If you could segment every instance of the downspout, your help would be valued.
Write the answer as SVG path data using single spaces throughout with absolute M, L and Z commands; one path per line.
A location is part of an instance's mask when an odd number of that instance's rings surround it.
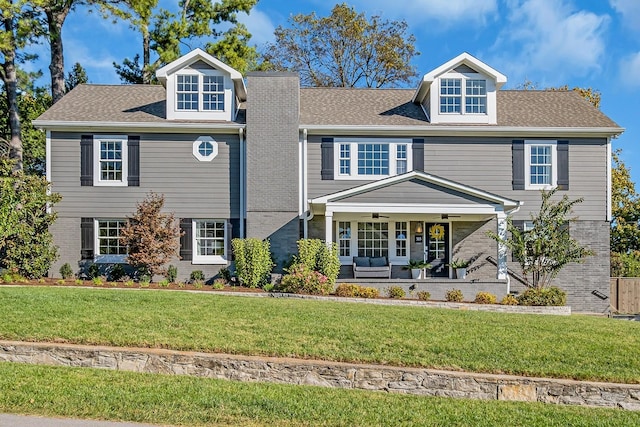
M 45 150 L 45 174 L 46 180 L 48 184 L 47 191 L 47 195 L 51 195 L 51 184 L 52 186 L 51 179 L 52 175 L 51 166 L 52 159 L 51 158 L 51 131 L 46 129 Z M 51 204 L 47 202 L 46 209 L 47 214 L 52 212 Z
M 308 223 L 314 216 L 308 207 L 308 178 L 307 174 L 308 164 L 308 133 L 307 128 L 303 129 L 302 152 L 302 159 L 301 164 L 302 174 L 302 184 L 301 191 L 302 195 L 301 206 L 301 212 L 304 218 L 303 223 L 303 236 L 306 240 L 308 237 Z
M 240 195 L 239 199 L 240 219 L 239 234 L 240 238 L 245 238 L 245 220 L 246 216 L 245 199 L 246 194 L 245 181 L 245 150 L 244 129 L 240 127 L 239 132 L 240 157 L 239 161 L 240 177 Z
M 612 219 L 612 166 L 612 154 L 611 137 L 608 137 L 607 140 L 607 191 L 607 208 L 606 217 L 608 222 L 611 223 Z

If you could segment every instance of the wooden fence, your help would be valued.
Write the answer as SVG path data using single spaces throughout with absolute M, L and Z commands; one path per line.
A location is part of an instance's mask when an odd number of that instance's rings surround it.
M 640 313 L 640 278 L 619 277 L 619 278 L 610 278 L 610 298 L 612 309 L 615 312 L 626 314 L 636 314 Z

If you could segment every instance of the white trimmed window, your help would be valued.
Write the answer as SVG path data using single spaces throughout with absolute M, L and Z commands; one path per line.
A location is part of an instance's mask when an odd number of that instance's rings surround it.
M 203 109 L 209 111 L 224 111 L 224 80 L 223 76 L 203 76 Z
M 557 186 L 557 145 L 556 141 L 525 141 L 525 189 L 549 189 Z
M 361 140 L 359 141 L 337 141 L 334 145 L 334 153 L 335 163 L 334 168 L 336 172 L 334 179 L 375 179 L 389 177 L 408 172 L 412 163 L 411 142 L 404 140 L 391 142 L 382 140 Z
M 193 144 L 193 154 L 198 160 L 203 161 L 211 161 L 217 156 L 218 152 L 218 144 L 212 137 L 208 136 L 200 136 Z
M 357 238 L 358 256 L 377 257 L 388 256 L 389 237 L 388 228 L 388 223 L 384 222 L 358 222 L 358 234 Z
M 407 257 L 407 242 L 408 238 L 407 231 L 407 222 L 395 222 L 395 239 L 396 257 Z
M 96 219 L 94 223 L 95 237 L 95 246 L 97 249 L 95 255 L 95 263 L 120 263 L 124 262 L 127 254 L 127 247 L 121 243 L 120 238 L 121 229 L 126 225 L 126 220 L 120 219 Z
M 199 75 L 177 75 L 177 91 L 176 89 L 177 96 L 177 110 L 198 110 L 199 102 Z
M 463 75 L 457 74 L 463 77 L 457 78 L 441 78 L 440 85 L 439 112 L 442 114 L 487 114 L 487 81 L 484 79 L 468 78 Z
M 226 264 L 227 256 L 227 224 L 226 220 L 207 219 L 194 219 L 192 222 L 193 238 L 193 264 Z
M 175 107 L 177 111 L 190 112 L 221 112 L 225 111 L 225 81 L 224 76 L 218 75 L 203 74 L 199 72 L 193 72 L 176 75 L 176 88 Z
M 104 135 L 96 135 L 94 138 L 94 186 L 127 186 L 127 169 L 128 165 L 127 136 L 121 135 L 112 136 Z
M 343 257 L 347 257 L 351 256 L 351 251 L 350 247 L 351 245 L 351 222 L 340 221 L 338 224 L 338 238 L 339 252 L 339 256 Z

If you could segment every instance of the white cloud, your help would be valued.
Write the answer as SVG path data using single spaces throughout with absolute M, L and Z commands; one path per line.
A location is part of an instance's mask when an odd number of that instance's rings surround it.
M 574 10 L 567 1 L 549 0 L 507 0 L 508 21 L 491 49 L 495 57 L 494 64 L 503 64 L 503 71 L 512 77 L 511 83 L 515 85 L 514 77 L 522 81 L 527 77 L 542 75 L 546 81 L 540 83 L 551 84 L 564 83 L 569 76 L 582 76 L 600 69 L 605 52 L 604 34 L 610 19 L 608 15 L 600 15 L 584 10 Z
M 274 42 L 274 34 L 275 26 L 268 15 L 256 8 L 253 8 L 249 14 L 242 13 L 238 15 L 239 22 L 245 24 L 252 36 L 251 43 L 261 46 L 267 42 Z
M 485 23 L 488 17 L 497 14 L 498 7 L 497 0 L 408 0 L 398 3 L 391 3 L 387 0 L 357 0 L 352 2 L 359 6 L 355 10 L 364 11 L 368 14 L 380 14 L 384 17 L 396 19 L 404 19 L 408 22 L 413 24 L 436 21 L 440 29 L 444 29 L 463 21 L 467 24 L 472 23 Z
M 632 87 L 640 88 L 640 81 L 638 81 L 637 76 L 640 75 L 640 52 L 636 52 L 624 58 L 620 62 L 620 77 L 622 82 Z
M 610 4 L 613 9 L 621 15 L 624 25 L 636 31 L 640 31 L 640 1 L 636 0 L 609 0 Z

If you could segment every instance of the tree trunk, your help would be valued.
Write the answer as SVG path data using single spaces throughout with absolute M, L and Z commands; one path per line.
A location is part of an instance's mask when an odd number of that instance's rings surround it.
M 142 76 L 143 84 L 151 84 L 150 57 L 150 36 L 147 25 L 142 29 L 143 43 L 143 53 Z
M 14 22 L 12 16 L 4 19 L 3 25 L 8 36 L 8 50 L 4 51 L 3 76 L 9 112 L 9 125 L 11 134 L 9 144 L 9 158 L 16 161 L 14 167 L 14 171 L 23 170 L 23 153 L 21 137 L 21 129 L 17 98 L 17 75 L 15 66 L 16 44 Z
M 53 5 L 45 9 L 49 33 L 49 37 L 51 56 L 50 66 L 52 99 L 52 103 L 55 103 L 61 99 L 65 92 L 65 85 L 64 62 L 62 34 L 62 27 L 70 9 L 69 3 L 65 2 L 61 5 Z

